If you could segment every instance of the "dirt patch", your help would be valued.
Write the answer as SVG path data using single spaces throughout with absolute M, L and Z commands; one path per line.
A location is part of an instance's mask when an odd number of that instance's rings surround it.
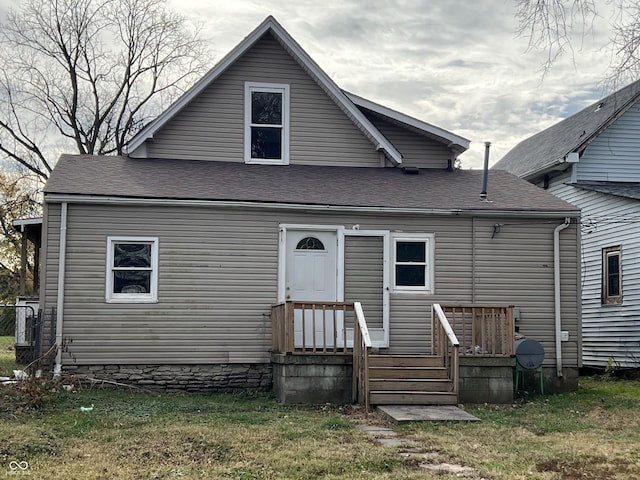
M 554 459 L 543 462 L 536 465 L 536 469 L 541 472 L 552 472 L 559 473 L 562 480 L 600 480 L 608 478 L 615 478 L 617 474 L 620 478 L 632 478 L 627 475 L 632 473 L 631 462 L 623 458 L 616 457 L 612 458 L 601 456 L 588 456 L 575 459 L 571 461 L 558 459 Z

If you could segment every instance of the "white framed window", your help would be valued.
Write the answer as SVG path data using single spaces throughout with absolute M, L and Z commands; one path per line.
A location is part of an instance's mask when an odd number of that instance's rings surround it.
M 392 283 L 393 291 L 397 292 L 434 293 L 434 234 L 403 233 L 392 235 L 392 263 L 393 267 L 392 276 Z
M 289 85 L 284 84 L 245 82 L 245 136 L 244 155 L 245 163 L 268 164 L 278 164 L 285 165 L 289 164 Z
M 121 237 L 109 236 L 107 241 L 106 301 L 116 303 L 148 303 L 157 301 L 158 265 L 158 238 L 152 237 Z
M 621 304 L 623 299 L 622 294 L 622 275 L 621 252 L 621 246 L 602 248 L 602 304 Z

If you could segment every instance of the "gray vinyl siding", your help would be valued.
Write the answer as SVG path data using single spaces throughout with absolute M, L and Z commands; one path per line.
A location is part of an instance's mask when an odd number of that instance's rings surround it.
M 449 162 L 452 158 L 452 152 L 446 145 L 433 139 L 420 135 L 387 120 L 377 115 L 367 112 L 366 116 L 374 125 L 400 152 L 403 157 L 403 165 L 424 168 L 429 168 L 444 169 L 448 167 Z
M 585 366 L 605 367 L 610 358 L 623 367 L 638 367 L 640 360 L 640 237 L 639 233 L 640 201 L 585 190 L 565 185 L 559 184 L 553 186 L 552 193 L 582 208 L 582 308 L 583 362 Z M 621 245 L 622 281 L 623 303 L 615 305 L 602 305 L 602 248 Z
M 588 147 L 580 159 L 578 166 L 578 181 L 587 181 L 591 180 L 602 181 L 640 182 L 640 163 L 638 156 L 640 149 L 640 103 L 632 107 L 594 140 Z
M 250 209 L 229 209 L 204 207 L 95 205 L 69 204 L 64 324 L 64 337 L 71 339 L 70 353 L 78 364 L 221 363 L 268 362 L 271 342 L 270 306 L 277 301 L 278 241 L 279 223 L 358 226 L 363 230 L 385 230 L 435 234 L 435 295 L 390 293 L 390 352 L 429 352 L 431 306 L 434 302 L 514 304 L 522 308 L 521 330 L 545 343 L 548 363 L 553 357 L 551 339 L 553 329 L 552 246 L 553 229 L 561 219 L 520 221 L 518 226 L 507 226 L 506 219 L 474 219 L 467 217 L 338 214 Z M 106 247 L 108 235 L 157 237 L 159 242 L 158 304 L 118 304 L 105 302 Z M 347 237 L 346 292 L 350 300 L 359 295 L 370 318 L 380 318 L 374 292 L 379 282 L 380 259 L 368 265 L 381 245 L 366 238 Z M 566 343 L 565 366 L 577 365 L 577 352 L 572 343 L 577 338 L 576 249 L 575 225 L 562 233 L 563 303 L 563 329 L 570 331 L 572 342 Z M 55 205 L 49 205 L 50 248 L 47 252 L 47 302 L 55 302 L 57 249 L 55 243 Z M 360 285 L 354 276 L 353 268 L 364 261 L 371 272 Z M 493 224 L 506 223 L 496 238 L 492 239 Z M 72 362 L 70 355 L 62 357 L 65 363 Z
M 383 271 L 383 237 L 347 236 L 345 240 L 344 269 L 344 297 L 347 302 L 359 301 L 362 305 L 368 327 L 383 328 L 383 288 L 384 284 Z
M 196 98 L 155 134 L 153 139 L 147 142 L 148 157 L 244 162 L 244 86 L 246 81 L 290 84 L 290 164 L 308 164 L 380 167 L 380 158 L 375 146 L 271 35 L 267 34 L 251 48 Z
M 475 244 L 475 304 L 506 304 L 521 308 L 521 317 L 517 324 L 520 333 L 526 337 L 539 341 L 545 349 L 545 366 L 553 366 L 555 362 L 555 335 L 553 230 L 564 221 L 558 219 L 552 220 L 524 221 L 515 219 L 497 222 L 478 218 L 474 234 Z M 571 225 L 560 233 L 561 279 L 561 307 L 562 329 L 569 332 L 569 341 L 562 343 L 563 364 L 568 367 L 579 367 L 580 336 L 578 267 L 579 263 L 579 237 L 575 218 Z

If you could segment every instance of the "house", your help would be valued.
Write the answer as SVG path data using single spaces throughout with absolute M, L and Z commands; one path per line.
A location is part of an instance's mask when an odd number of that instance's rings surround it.
M 640 257 L 640 163 L 638 156 L 640 145 L 640 81 L 629 85 L 545 130 L 521 142 L 492 167 L 511 172 L 582 209 L 581 239 L 582 243 L 582 353 L 584 366 L 600 368 L 605 367 L 611 362 L 618 367 L 640 367 L 640 272 L 638 268 Z
M 483 172 L 452 168 L 458 156 L 470 143 L 458 135 L 341 90 L 275 20 L 270 16 L 189 91 L 129 142 L 127 157 L 61 156 L 45 188 L 42 305 L 57 310 L 54 328 L 59 349 L 54 370 L 169 390 L 208 391 L 274 388 L 279 399 L 286 402 L 342 402 L 357 398 L 366 403 L 456 403 L 461 400 L 507 402 L 513 400 L 514 329 L 545 346 L 544 376 L 548 390 L 576 388 L 579 363 L 579 209 L 510 174 L 498 171 L 489 177 L 489 201 L 480 201 Z

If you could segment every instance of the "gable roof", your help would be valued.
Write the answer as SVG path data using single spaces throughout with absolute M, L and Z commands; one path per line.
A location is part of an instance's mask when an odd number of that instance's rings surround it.
M 581 155 L 591 142 L 640 99 L 640 81 L 636 81 L 554 125 L 524 140 L 517 145 L 492 167 L 492 169 L 503 169 L 521 177 L 529 179 L 566 162 L 569 154 L 573 152 Z
M 522 215 L 551 214 L 555 216 L 576 216 L 580 213 L 576 207 L 507 172 L 493 172 L 489 178 L 490 203 L 479 200 L 483 172 L 479 170 L 438 170 L 422 169 L 419 174 L 408 175 L 400 168 L 376 168 L 294 165 L 249 165 L 239 162 L 158 159 L 81 155 L 62 155 L 44 188 L 46 200 L 50 201 L 56 197 L 64 196 L 69 201 L 109 201 L 104 197 L 154 201 L 170 201 L 242 202 L 242 206 L 257 205 L 302 206 L 306 209 L 362 208 L 374 211 L 427 213 L 434 212 L 458 214 L 463 211 L 515 213 Z
M 419 134 L 434 138 L 444 143 L 458 153 L 462 153 L 468 149 L 470 144 L 469 140 L 446 130 L 389 108 L 378 104 L 347 91 L 343 91 L 350 101 L 354 103 L 357 107 L 369 110 L 411 129 Z
M 223 73 L 264 35 L 269 31 L 288 52 L 318 84 L 337 105 L 354 123 L 375 146 L 377 150 L 383 150 L 394 164 L 402 164 L 402 155 L 380 132 L 350 100 L 344 93 L 272 16 L 269 16 L 252 32 L 202 78 L 174 103 L 153 121 L 146 126 L 128 142 L 127 151 L 131 156 L 135 156 L 135 151 L 139 148 L 161 128 Z

